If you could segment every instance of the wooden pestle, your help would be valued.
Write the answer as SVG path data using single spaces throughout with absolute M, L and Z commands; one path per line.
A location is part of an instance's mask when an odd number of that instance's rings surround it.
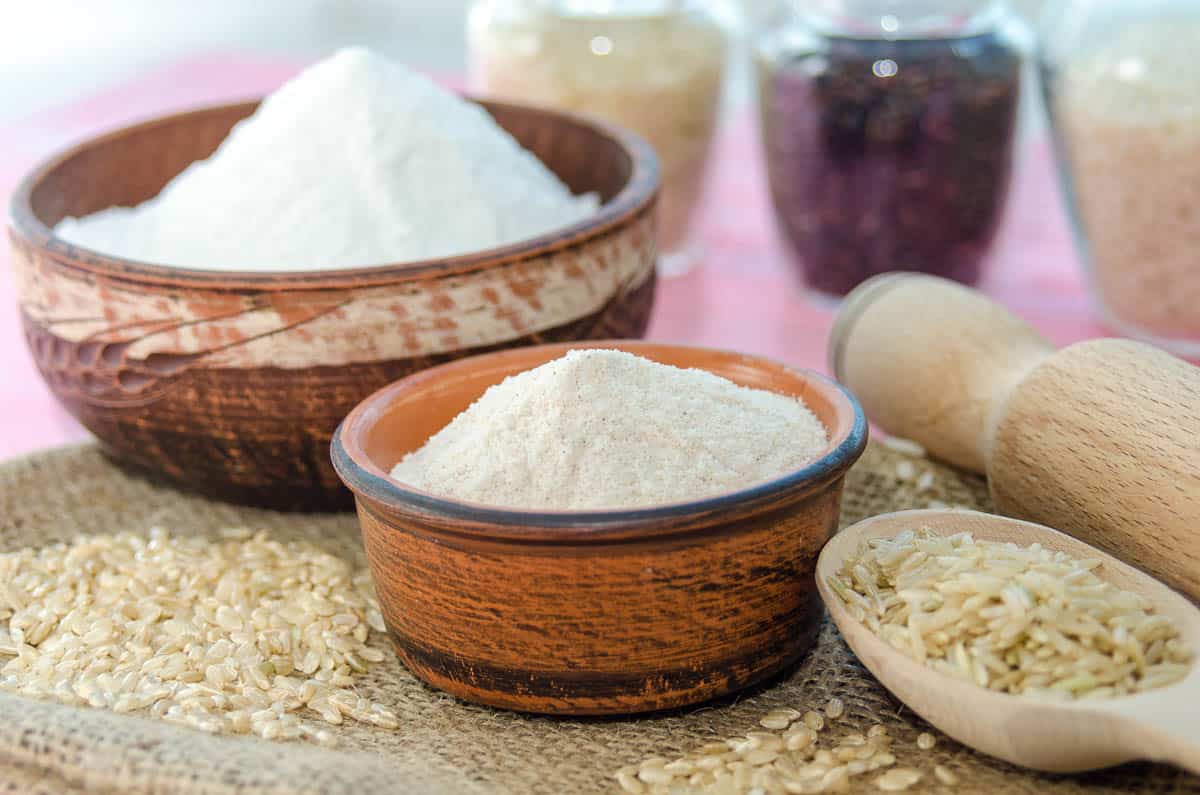
M 1200 600 L 1200 369 L 1154 347 L 1124 339 L 1097 339 L 1056 350 L 1029 326 L 976 291 L 937 277 L 899 273 L 872 278 L 846 297 L 830 338 L 831 365 L 836 377 L 858 397 L 869 419 L 889 433 L 917 441 L 936 457 L 986 475 L 997 511 L 1057 528 L 1141 568 L 1196 600 Z

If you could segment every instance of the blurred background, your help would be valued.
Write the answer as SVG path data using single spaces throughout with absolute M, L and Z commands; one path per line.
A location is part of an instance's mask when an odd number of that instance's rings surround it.
M 346 45 L 363 45 L 458 88 L 465 86 L 493 98 L 590 112 L 640 132 L 658 151 L 663 177 L 657 232 L 661 284 L 647 334 L 653 339 L 740 349 L 821 369 L 833 306 L 852 288 L 873 273 L 916 269 L 974 285 L 1024 317 L 1058 345 L 1114 333 L 1143 339 L 1200 360 L 1200 160 L 1200 76 L 1193 49 L 1200 38 L 1200 0 L 632 0 L 206 0 L 0 0 L 0 201 L 47 153 L 138 118 L 267 94 L 305 66 Z M 0 416 L 50 404 L 21 341 L 10 268 L 0 252 L 0 372 L 13 376 L 0 391 Z M 64 415 L 42 415 L 58 440 L 81 433 Z M 45 428 L 32 423 L 16 450 L 44 443 Z
M 146 69 L 195 55 L 244 50 L 295 58 L 317 58 L 344 44 L 364 44 L 419 68 L 439 72 L 461 71 L 466 57 L 463 20 L 469 0 L 208 0 L 201 2 L 183 0 L 0 0 L 0 121 L 10 120 L 86 95 Z M 725 0 L 726 14 L 751 27 L 771 12 L 778 0 Z M 1019 11 L 1032 19 L 1045 0 L 1013 0 Z M 744 97 L 744 83 L 735 79 L 734 97 Z

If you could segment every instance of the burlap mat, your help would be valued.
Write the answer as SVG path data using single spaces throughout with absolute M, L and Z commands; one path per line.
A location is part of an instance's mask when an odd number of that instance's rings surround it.
M 632 720 L 575 721 L 529 717 L 462 704 L 417 682 L 390 655 L 361 686 L 364 696 L 392 705 L 403 725 L 393 732 L 352 724 L 335 727 L 341 745 L 332 751 L 301 743 L 274 743 L 256 739 L 213 737 L 147 719 L 31 701 L 0 693 L 0 793 L 100 792 L 105 793 L 473 793 L 583 793 L 616 791 L 613 771 L 652 755 L 668 756 L 712 739 L 721 739 L 758 728 L 757 721 L 770 707 L 818 707 L 835 695 L 845 700 L 848 714 L 838 723 L 862 731 L 878 720 L 892 729 L 900 761 L 928 771 L 943 763 L 963 778 L 954 792 L 1002 793 L 1200 793 L 1200 779 L 1162 766 L 1130 765 L 1102 773 L 1071 777 L 1036 775 L 978 755 L 943 737 L 931 752 L 917 752 L 914 738 L 929 727 L 893 699 L 856 663 L 832 627 L 827 625 L 816 650 L 782 679 L 730 702 L 705 706 L 685 713 Z M 39 545 L 83 533 L 164 526 L 178 533 L 208 533 L 230 524 L 262 527 L 281 537 L 302 537 L 362 563 L 357 527 L 353 516 L 297 516 L 213 503 L 132 477 L 111 465 L 92 446 L 53 450 L 0 465 L 0 549 Z M 914 478 L 899 479 L 896 465 L 906 457 L 874 444 L 848 477 L 843 514 L 845 524 L 879 512 L 943 503 L 988 508 L 982 481 L 920 460 L 915 472 L 936 471 L 934 488 L 919 492 Z M 910 792 L 951 792 L 929 776 Z M 855 792 L 876 792 L 868 775 L 854 779 Z

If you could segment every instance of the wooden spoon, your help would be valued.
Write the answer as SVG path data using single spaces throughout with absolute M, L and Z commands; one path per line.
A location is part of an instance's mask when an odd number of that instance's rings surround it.
M 914 510 L 874 516 L 840 532 L 823 548 L 816 571 L 819 591 L 845 640 L 864 665 L 894 695 L 930 723 L 963 744 L 1019 765 L 1052 772 L 1074 772 L 1111 766 L 1135 759 L 1166 761 L 1200 774 L 1200 664 L 1195 665 L 1186 678 L 1170 686 L 1120 698 L 1050 703 L 994 691 L 942 674 L 904 655 L 853 618 L 827 582 L 868 538 L 895 536 L 904 530 L 925 527 L 944 535 L 967 531 L 980 540 L 1011 541 L 1024 547 L 1036 542 L 1048 549 L 1063 551 L 1077 558 L 1098 558 L 1104 562 L 1096 574 L 1121 588 L 1138 593 L 1152 602 L 1159 613 L 1171 618 L 1192 650 L 1200 649 L 1200 611 L 1187 600 L 1149 576 L 1070 536 L 1036 524 L 978 512 L 949 510 Z

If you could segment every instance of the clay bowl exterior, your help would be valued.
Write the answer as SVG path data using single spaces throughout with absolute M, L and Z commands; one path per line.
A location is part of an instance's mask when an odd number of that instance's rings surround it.
M 484 351 L 544 342 L 642 336 L 648 321 L 655 285 L 654 207 L 659 178 L 655 154 L 640 138 L 591 120 L 547 110 L 483 102 L 498 122 L 576 191 L 597 191 L 606 203 L 596 215 L 560 232 L 478 255 L 353 270 L 270 273 L 189 270 L 118 259 L 71 245 L 51 232 L 60 219 L 149 199 L 189 164 L 212 153 L 235 123 L 252 113 L 257 103 L 230 105 L 161 118 L 89 141 L 45 163 L 23 182 L 13 198 L 9 231 L 25 338 L 44 379 L 60 402 L 120 461 L 222 498 L 286 508 L 350 507 L 351 500 L 329 464 L 328 445 L 336 425 L 361 399 L 390 382 L 429 366 Z
M 464 700 L 528 712 L 564 715 L 627 714 L 675 708 L 728 694 L 776 674 L 800 658 L 813 645 L 823 611 L 813 578 L 817 554 L 836 528 L 844 474 L 864 449 L 867 432 L 863 411 L 845 389 L 818 374 L 735 353 L 637 342 L 614 342 L 595 345 L 556 344 L 489 354 L 427 370 L 376 392 L 350 413 L 333 438 L 332 457 L 340 475 L 355 494 L 364 543 L 383 612 L 399 658 L 421 679 Z M 399 484 L 386 476 L 391 467 L 504 377 L 548 362 L 579 346 L 619 348 L 670 365 L 704 368 L 741 384 L 802 397 L 830 430 L 830 443 L 813 463 L 771 482 L 715 498 L 635 510 L 572 512 L 530 512 L 500 509 L 440 498 Z

